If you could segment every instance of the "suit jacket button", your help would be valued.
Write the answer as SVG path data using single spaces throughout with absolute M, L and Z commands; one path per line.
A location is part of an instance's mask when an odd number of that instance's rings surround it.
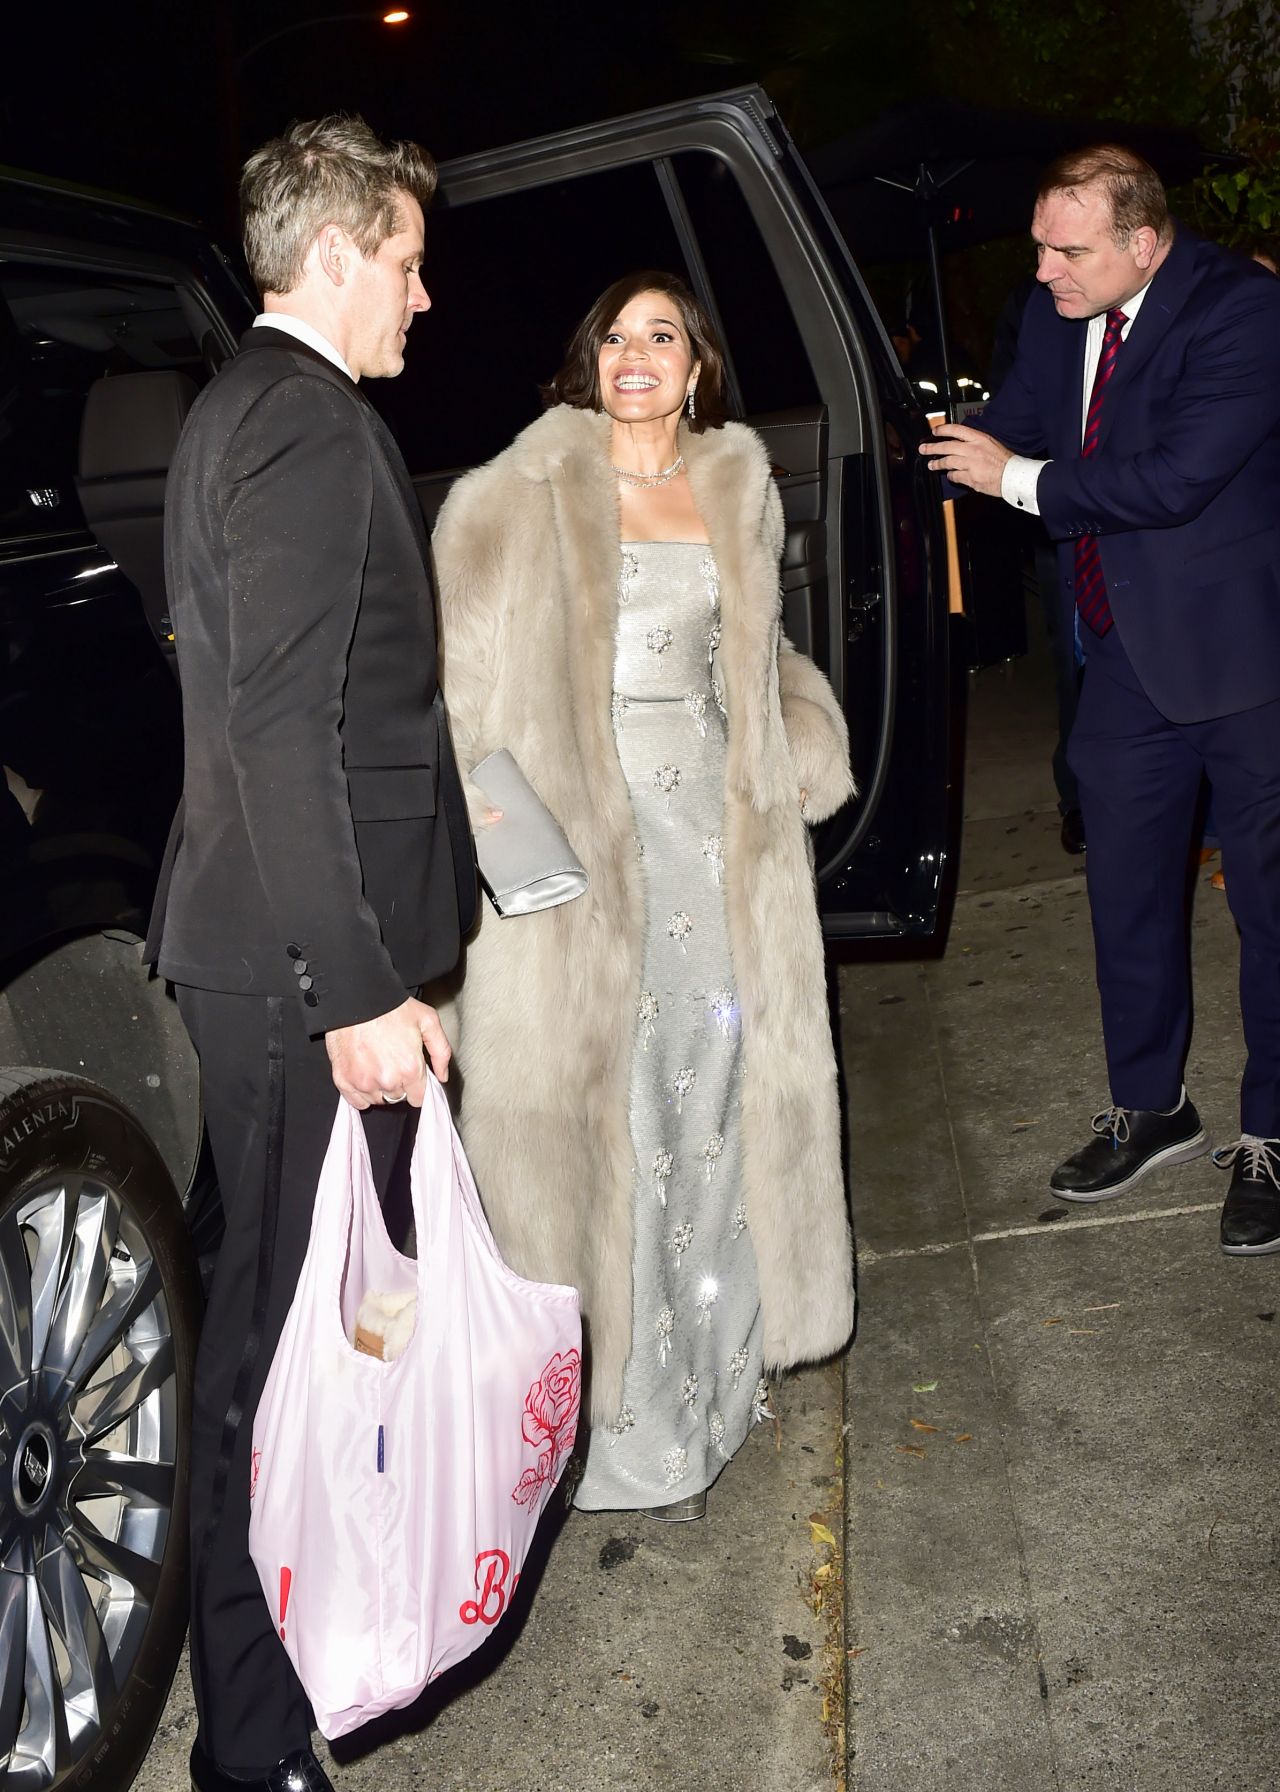
M 294 974 L 300 977 L 304 976 L 308 969 L 307 962 L 304 958 L 298 957 L 293 962 L 293 967 Z M 304 983 L 303 987 L 308 987 Z
M 313 979 L 306 975 L 300 977 L 298 987 L 304 991 L 310 991 L 313 985 Z
M 304 1003 L 309 1007 L 314 1007 L 318 1005 L 319 999 L 313 990 L 307 990 L 303 997 Z
M 298 945 L 290 943 L 286 947 L 286 952 L 290 958 L 296 959 L 302 956 L 302 950 Z

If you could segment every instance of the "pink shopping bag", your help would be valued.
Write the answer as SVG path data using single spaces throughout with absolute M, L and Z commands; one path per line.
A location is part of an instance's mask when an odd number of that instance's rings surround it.
M 409 1705 L 428 1683 L 474 1650 L 508 1607 L 537 1524 L 573 1446 L 580 1402 L 581 1330 L 577 1291 L 519 1279 L 498 1255 L 441 1087 L 428 1075 L 411 1170 L 419 1258 L 407 1259 L 390 1244 L 374 1189 L 363 1127 L 352 1107 L 340 1100 L 319 1186 L 307 1257 L 254 1422 L 250 1550 L 280 1634 L 326 1738 L 339 1737 L 385 1711 Z M 393 1294 L 417 1288 L 416 1329 L 402 1355 L 387 1363 L 357 1352 L 348 1340 L 366 1287 Z

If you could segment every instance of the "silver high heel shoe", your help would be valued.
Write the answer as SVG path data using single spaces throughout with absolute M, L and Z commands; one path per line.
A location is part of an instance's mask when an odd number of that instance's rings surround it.
M 705 1490 L 668 1504 L 639 1509 L 640 1515 L 659 1522 L 674 1523 L 687 1522 L 706 1518 L 707 1494 Z

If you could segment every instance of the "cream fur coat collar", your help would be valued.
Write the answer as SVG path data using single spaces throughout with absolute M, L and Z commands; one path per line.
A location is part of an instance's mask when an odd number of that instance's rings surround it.
M 613 1421 L 631 1342 L 632 1157 L 627 1103 L 646 917 L 628 792 L 614 744 L 610 711 L 621 550 L 608 418 L 561 406 L 529 426 L 501 456 L 458 481 L 440 515 L 434 546 L 440 580 L 444 682 L 461 767 L 506 746 L 562 825 L 591 878 L 587 895 L 543 914 L 501 921 L 487 905 L 468 952 L 453 1027 L 462 1088 L 461 1131 L 499 1246 L 521 1275 L 578 1286 L 588 1335 L 593 1422 Z M 851 1247 L 842 1174 L 836 1077 L 801 789 L 812 821 L 834 812 L 852 793 L 845 722 L 821 673 L 781 637 L 778 575 L 784 520 L 762 442 L 749 428 L 734 423 L 699 436 L 680 432 L 692 491 L 721 572 L 721 665 L 728 721 L 724 833 L 729 933 L 744 1033 L 744 1195 L 761 1284 L 766 1369 L 777 1369 L 839 1351 L 852 1330 Z

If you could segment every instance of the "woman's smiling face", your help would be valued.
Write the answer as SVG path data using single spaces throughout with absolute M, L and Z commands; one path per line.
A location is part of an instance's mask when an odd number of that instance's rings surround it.
M 645 423 L 672 416 L 681 410 L 697 371 L 690 342 L 677 305 L 666 294 L 642 291 L 623 307 L 605 338 L 598 356 L 599 389 L 604 410 L 618 422 Z

